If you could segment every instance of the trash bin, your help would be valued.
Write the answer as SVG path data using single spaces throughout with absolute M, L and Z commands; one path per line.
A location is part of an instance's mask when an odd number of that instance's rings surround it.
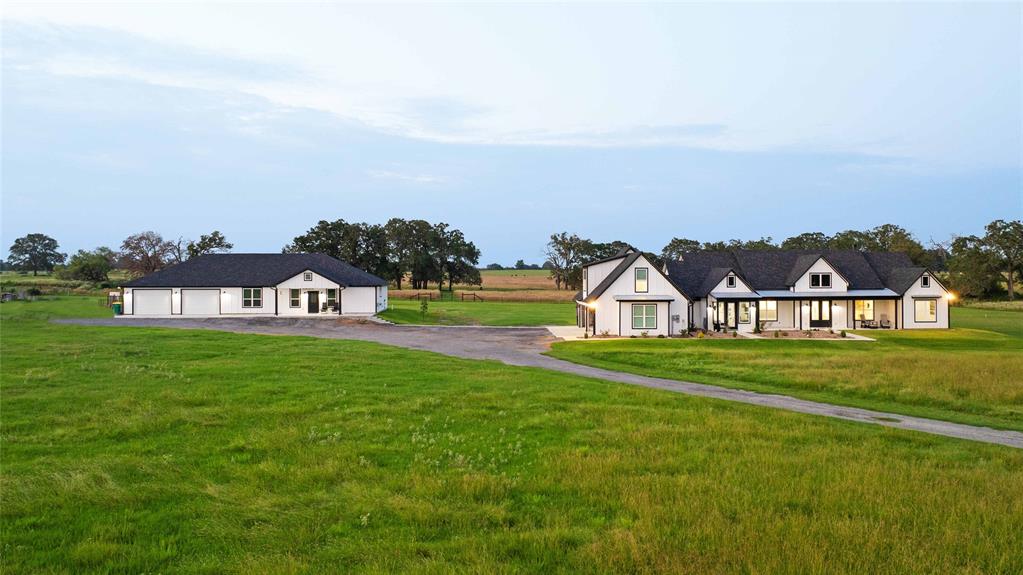
M 119 302 L 112 304 L 114 315 L 121 315 L 122 311 L 122 304 Z

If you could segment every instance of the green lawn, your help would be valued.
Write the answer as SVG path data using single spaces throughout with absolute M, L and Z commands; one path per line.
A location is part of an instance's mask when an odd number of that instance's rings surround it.
M 763 340 L 641 340 L 633 339 L 555 343 L 549 355 L 575 362 L 623 371 L 789 395 L 832 403 L 1011 429 L 1023 430 L 1023 315 L 1013 312 L 956 308 L 953 312 L 954 329 L 919 331 L 862 331 L 878 342 L 850 342 L 767 339 Z
M 575 321 L 575 303 L 527 302 L 491 302 L 431 301 L 428 305 L 428 312 L 424 317 L 421 313 L 419 300 L 408 300 L 390 299 L 389 308 L 379 316 L 395 323 L 413 324 L 446 325 L 532 326 L 555 325 L 573 325 Z
M 359 342 L 136 328 L 98 328 L 47 324 L 50 315 L 107 315 L 87 297 L 0 305 L 0 389 L 3 403 L 0 532 L 4 572 L 483 572 L 764 572 L 934 572 L 1019 573 L 1023 568 L 1023 451 L 711 400 L 488 362 L 477 362 Z

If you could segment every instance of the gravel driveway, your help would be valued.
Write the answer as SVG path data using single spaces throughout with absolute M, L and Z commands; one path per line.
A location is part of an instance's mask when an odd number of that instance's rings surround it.
M 394 325 L 338 319 L 269 318 L 151 319 L 109 319 L 61 319 L 54 322 L 96 326 L 185 328 L 274 335 L 294 335 L 368 341 L 471 359 L 497 360 L 511 365 L 535 367 L 645 387 L 873 424 L 1019 448 L 1023 449 L 1023 433 L 834 405 L 784 396 L 731 389 L 716 386 L 650 377 L 580 365 L 542 355 L 556 339 L 546 328 L 522 328 Z

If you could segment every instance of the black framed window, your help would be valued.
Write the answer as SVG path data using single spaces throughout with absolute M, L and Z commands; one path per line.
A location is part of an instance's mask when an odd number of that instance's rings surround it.
M 262 288 L 243 288 L 243 297 L 242 306 L 246 308 L 262 307 Z
M 656 329 L 657 325 L 656 319 L 657 313 L 657 308 L 656 304 L 632 304 L 632 325 L 633 329 Z
M 648 268 L 635 268 L 635 274 L 634 289 L 636 293 L 648 293 Z
M 302 290 L 296 289 L 289 289 L 289 306 L 293 308 L 297 308 L 301 306 L 301 299 L 300 295 Z
M 759 303 L 759 319 L 762 321 L 778 321 L 778 314 L 777 301 L 773 300 L 765 300 L 760 302 Z
M 304 272 L 303 277 L 304 281 L 311 281 L 313 280 L 313 276 L 312 272 Z
M 326 290 L 326 302 L 328 306 L 335 306 L 337 299 L 337 289 L 330 288 Z
M 726 287 L 731 288 L 735 288 L 737 284 L 736 277 L 733 275 L 729 275 L 726 279 Z
M 929 288 L 930 286 L 930 277 L 925 275 L 921 277 L 921 287 L 924 288 Z
M 919 299 L 914 301 L 914 318 L 917 323 L 937 323 L 937 299 Z
M 830 288 L 832 285 L 831 273 L 810 273 L 810 288 Z
M 871 321 L 875 319 L 874 308 L 875 310 L 874 301 L 872 300 L 855 300 L 855 320 L 864 320 Z

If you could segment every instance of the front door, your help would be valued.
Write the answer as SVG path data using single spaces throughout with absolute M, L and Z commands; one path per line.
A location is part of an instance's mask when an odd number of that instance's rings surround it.
M 307 292 L 308 298 L 308 313 L 313 314 L 319 313 L 319 292 L 311 291 Z
M 829 300 L 810 301 L 811 310 L 810 325 L 811 328 L 830 328 L 832 324 L 830 315 L 831 303 Z

